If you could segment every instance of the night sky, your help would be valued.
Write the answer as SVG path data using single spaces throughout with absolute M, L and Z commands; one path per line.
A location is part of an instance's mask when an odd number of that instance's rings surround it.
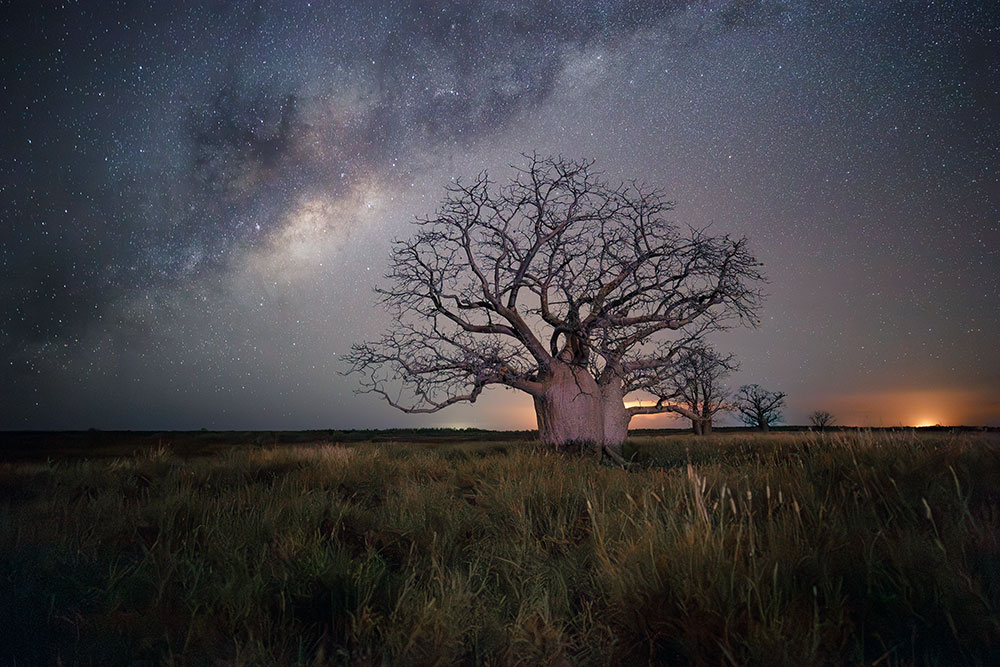
M 1000 424 L 1000 13 L 995 2 L 638 2 L 627 0 L 576 2 L 285 2 L 12 2 L 2 6 L 2 178 L 0 182 L 0 429 L 370 428 L 431 425 L 532 428 L 531 398 L 496 388 L 475 404 L 420 417 L 395 412 L 372 396 L 354 396 L 355 380 L 340 375 L 350 343 L 377 338 L 387 320 L 370 291 L 388 265 L 390 240 L 410 235 L 413 217 L 434 213 L 450 180 L 486 169 L 500 180 L 528 153 L 595 159 L 608 180 L 636 179 L 663 190 L 674 203 L 677 223 L 748 236 L 770 279 L 760 327 L 720 333 L 712 342 L 742 362 L 729 386 L 752 382 L 787 392 L 786 422 L 802 424 L 813 409 L 830 410 L 843 425 Z M 633 420 L 634 427 L 682 424 L 660 416 Z

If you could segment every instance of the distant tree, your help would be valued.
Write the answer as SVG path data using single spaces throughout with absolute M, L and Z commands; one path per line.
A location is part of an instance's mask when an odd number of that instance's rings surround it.
M 785 393 L 768 391 L 756 384 L 750 384 L 741 387 L 737 396 L 736 404 L 742 420 L 746 425 L 767 432 L 771 426 L 783 420 L 783 416 L 779 409 L 784 406 Z
M 609 185 L 591 170 L 591 162 L 532 157 L 506 185 L 498 185 L 484 172 L 470 182 L 453 182 L 438 214 L 418 221 L 415 237 L 396 242 L 387 276 L 390 284 L 377 290 L 395 322 L 380 340 L 355 344 L 346 361 L 360 378 L 361 391 L 377 394 L 393 406 L 409 413 L 430 413 L 460 402 L 474 402 L 488 386 L 503 386 L 524 392 L 533 397 L 540 440 L 556 449 L 591 447 L 618 459 L 633 415 L 673 412 L 699 419 L 669 399 L 668 385 L 677 354 L 710 332 L 741 324 L 753 324 L 762 297 L 760 264 L 749 251 L 747 239 L 717 236 L 677 225 L 669 219 L 670 204 L 657 192 L 634 183 Z M 626 405 L 625 396 L 642 390 L 658 398 L 654 405 Z
M 734 406 L 729 400 L 729 393 L 721 380 L 739 368 L 732 355 L 722 356 L 709 346 L 697 346 L 686 349 L 679 357 L 675 365 L 675 372 L 670 381 L 673 391 L 673 399 L 685 407 L 691 415 L 692 429 L 697 436 L 711 433 L 713 418 L 718 412 L 734 410 Z
M 821 430 L 834 425 L 835 421 L 834 417 L 829 411 L 817 410 L 810 414 L 809 417 L 811 425 Z

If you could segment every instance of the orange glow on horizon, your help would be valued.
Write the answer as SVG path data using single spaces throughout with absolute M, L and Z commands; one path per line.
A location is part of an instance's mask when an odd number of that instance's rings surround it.
M 837 394 L 790 395 L 784 412 L 787 425 L 808 425 L 808 413 L 818 409 L 828 410 L 834 415 L 837 424 L 842 426 L 883 427 L 903 426 L 924 427 L 937 425 L 958 426 L 1000 425 L 1000 393 L 982 389 L 888 390 Z M 537 427 L 533 403 L 529 395 L 512 392 L 491 392 L 472 405 L 456 406 L 438 423 L 453 428 L 479 428 L 503 430 L 531 430 Z M 636 415 L 631 422 L 631 428 L 687 428 L 690 421 L 675 413 Z M 739 425 L 737 416 L 723 413 L 715 420 L 718 426 Z M 627 407 L 656 404 L 656 399 L 640 398 L 625 401 Z
M 810 399 L 810 404 L 819 405 L 835 415 L 838 424 L 877 427 L 903 426 L 924 427 L 939 425 L 947 426 L 996 424 L 1000 414 L 1000 397 L 993 392 L 969 389 L 927 389 L 919 390 L 901 389 L 870 392 L 864 392 Z

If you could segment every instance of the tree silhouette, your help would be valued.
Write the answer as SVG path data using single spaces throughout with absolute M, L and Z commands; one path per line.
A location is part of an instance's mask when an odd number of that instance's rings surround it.
M 711 433 L 713 417 L 720 411 L 735 410 L 735 406 L 729 401 L 729 392 L 722 383 L 722 379 L 739 368 L 732 355 L 722 356 L 709 346 L 693 346 L 681 353 L 677 359 L 674 372 L 669 383 L 673 390 L 672 398 L 699 418 L 691 418 L 692 429 L 697 436 Z
M 498 385 L 526 392 L 533 397 L 540 439 L 558 449 L 574 446 L 599 447 L 613 457 L 619 457 L 630 419 L 637 414 L 676 412 L 696 420 L 700 417 L 672 400 L 671 378 L 677 355 L 697 344 L 706 333 L 740 324 L 753 324 L 760 301 L 761 264 L 749 253 L 746 239 L 710 235 L 699 229 L 682 229 L 665 217 L 672 208 L 658 193 L 633 182 L 610 187 L 592 170 L 593 162 L 527 156 L 527 167 L 518 168 L 508 183 L 499 187 L 484 171 L 469 183 L 454 182 L 436 216 L 416 220 L 417 234 L 394 244 L 387 287 L 375 289 L 393 316 L 394 326 L 379 341 L 356 344 L 349 356 L 350 371 L 361 376 L 361 392 L 376 392 L 392 406 L 411 413 L 430 413 L 460 402 L 474 402 L 486 387 Z M 641 390 L 656 398 L 655 404 L 625 406 L 625 396 Z
M 834 425 L 835 421 L 834 417 L 829 411 L 817 410 L 810 414 L 809 418 L 812 425 L 821 430 Z
M 784 405 L 785 393 L 768 391 L 756 384 L 741 386 L 737 398 L 737 408 L 743 421 L 746 425 L 762 431 L 768 431 L 771 426 L 783 420 L 783 416 L 779 409 Z

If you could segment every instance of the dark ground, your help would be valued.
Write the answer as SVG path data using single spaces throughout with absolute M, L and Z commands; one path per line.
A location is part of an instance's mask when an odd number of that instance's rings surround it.
M 234 447 L 251 445 L 264 446 L 313 444 L 402 442 L 424 444 L 444 444 L 473 441 L 486 442 L 534 440 L 537 431 L 495 431 L 476 429 L 421 428 L 417 429 L 376 429 L 277 431 L 171 431 L 161 430 L 139 431 L 120 431 L 91 429 L 84 431 L 0 431 L 0 462 L 12 462 L 132 456 L 137 453 L 165 446 L 176 456 L 185 457 L 210 456 L 222 453 Z M 921 433 L 969 432 L 984 431 L 999 432 L 998 428 L 960 426 L 956 427 L 935 426 L 912 429 Z M 655 436 L 690 433 L 690 428 L 668 429 L 631 429 L 630 437 Z M 854 427 L 831 427 L 827 431 L 855 431 L 890 432 L 910 429 L 900 428 L 872 429 L 858 429 Z M 798 432 L 811 430 L 803 426 L 782 426 L 771 429 L 775 432 Z M 750 432 L 744 427 L 716 427 L 716 433 Z

